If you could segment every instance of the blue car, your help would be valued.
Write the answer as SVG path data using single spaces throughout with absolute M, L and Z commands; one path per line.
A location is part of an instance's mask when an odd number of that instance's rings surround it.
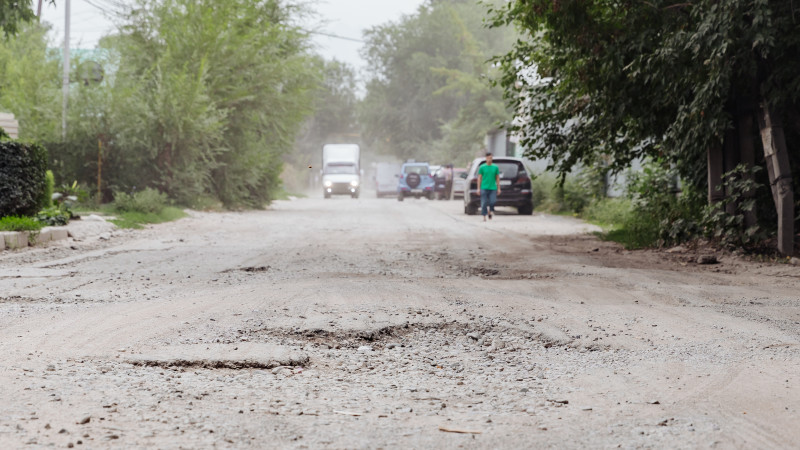
M 431 200 L 434 200 L 435 190 L 435 182 L 433 174 L 428 163 L 404 163 L 398 176 L 399 180 L 397 189 L 398 195 L 398 201 L 402 201 L 407 197 L 415 197 L 419 199 L 424 196 Z

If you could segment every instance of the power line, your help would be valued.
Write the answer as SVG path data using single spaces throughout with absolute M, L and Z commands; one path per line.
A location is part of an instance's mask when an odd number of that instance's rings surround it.
M 324 36 L 337 39 L 355 42 L 365 44 L 363 43 L 367 43 L 364 41 L 359 39 L 342 36 L 330 33 L 314 31 L 308 31 L 306 30 L 307 33 L 311 34 Z

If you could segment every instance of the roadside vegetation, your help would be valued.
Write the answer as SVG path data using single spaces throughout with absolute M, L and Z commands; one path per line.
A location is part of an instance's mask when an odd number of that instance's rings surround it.
M 261 207 L 286 194 L 280 178 L 283 156 L 292 146 L 306 117 L 313 112 L 312 95 L 321 82 L 323 70 L 311 48 L 308 34 L 296 25 L 309 11 L 299 2 L 288 0 L 236 0 L 221 2 L 210 0 L 138 0 L 111 5 L 118 28 L 94 49 L 73 51 L 66 136 L 61 135 L 61 54 L 48 39 L 48 25 L 38 23 L 28 2 L 0 6 L 0 27 L 7 37 L 0 44 L 0 111 L 12 111 L 20 123 L 20 141 L 5 139 L 3 146 L 38 152 L 34 158 L 13 166 L 4 163 L 0 181 L 0 216 L 20 215 L 47 225 L 63 225 L 76 216 L 74 211 L 95 211 L 115 215 L 118 226 L 133 227 L 184 217 L 181 207 L 205 209 Z
M 315 65 L 308 34 L 295 25 L 308 11 L 297 2 L 278 0 L 236 0 L 221 2 L 209 0 L 139 1 L 115 4 L 113 12 L 120 26 L 95 49 L 78 51 L 73 54 L 67 136 L 62 140 L 59 53 L 47 39 L 47 25 L 36 23 L 27 4 L 16 7 L 20 13 L 13 27 L 3 28 L 11 35 L 0 44 L 0 78 L 6 81 L 0 89 L 0 109 L 14 112 L 20 122 L 21 139 L 40 142 L 49 152 L 48 168 L 53 171 L 57 183 L 77 182 L 85 188 L 91 186 L 92 201 L 97 205 L 114 201 L 114 193 L 156 189 L 178 204 L 188 207 L 216 202 L 230 208 L 266 206 L 281 187 L 282 154 L 292 147 L 303 120 L 313 111 L 311 95 L 320 78 L 320 68 Z M 35 72 L 38 77 L 21 76 Z
M 44 226 L 43 223 L 35 219 L 29 217 L 11 216 L 7 216 L 0 218 L 0 231 L 35 231 L 39 230 Z
M 483 149 L 485 133 L 512 120 L 513 112 L 504 104 L 502 88 L 489 82 L 500 73 L 488 62 L 493 56 L 510 51 L 518 35 L 513 27 L 486 28 L 487 5 L 499 5 L 504 2 L 436 1 L 431 0 L 422 4 L 415 13 L 368 30 L 365 35 L 367 41 L 363 54 L 368 62 L 366 94 L 360 108 L 359 120 L 362 126 L 365 143 L 377 151 L 393 155 L 402 160 L 410 158 L 465 164 Z
M 629 228 L 644 246 L 699 236 L 711 237 L 721 245 L 750 245 L 766 239 L 783 254 L 793 254 L 798 223 L 796 190 L 800 185 L 800 88 L 800 35 L 795 4 L 779 0 L 751 1 L 746 0 L 681 2 L 672 0 L 618 4 L 589 1 L 514 0 L 490 11 L 492 25 L 503 28 L 513 24 L 523 35 L 511 51 L 495 60 L 502 68 L 501 84 L 510 107 L 522 117 L 514 126 L 529 158 L 551 160 L 550 169 L 562 178 L 579 166 L 618 174 L 637 160 L 651 160 L 656 165 L 628 190 L 636 219 Z M 660 173 L 680 176 L 681 190 L 662 190 Z
M 697 239 L 702 239 L 730 249 L 740 248 L 763 252 L 769 236 L 770 225 L 775 216 L 769 213 L 769 201 L 764 195 L 769 191 L 755 180 L 760 178 L 759 167 L 748 172 L 743 165 L 724 175 L 722 188 L 729 192 L 729 198 L 724 201 L 722 207 L 707 204 L 705 195 L 689 184 L 681 184 L 676 171 L 666 168 L 663 161 L 650 161 L 639 171 L 627 171 L 624 193 L 617 197 L 605 196 L 607 187 L 600 173 L 584 170 L 566 176 L 562 181 L 555 175 L 547 172 L 535 178 L 532 186 L 537 211 L 558 214 L 567 214 L 582 218 L 603 228 L 602 238 L 621 243 L 628 249 L 671 246 Z M 760 220 L 745 228 L 746 213 L 756 212 Z M 727 210 L 728 205 L 737 205 L 736 209 Z
M 187 216 L 183 209 L 168 205 L 167 195 L 156 190 L 150 188 L 131 194 L 120 192 L 115 193 L 115 201 L 105 209 L 116 218 L 109 220 L 120 228 L 131 228 L 136 229 L 141 228 L 145 224 L 156 224 L 176 220 Z
M 177 220 L 188 216 L 182 209 L 168 206 L 157 212 L 146 213 L 137 211 L 119 211 L 112 209 L 106 210 L 115 217 L 109 220 L 120 228 L 127 229 L 140 229 L 149 224 L 157 224 Z

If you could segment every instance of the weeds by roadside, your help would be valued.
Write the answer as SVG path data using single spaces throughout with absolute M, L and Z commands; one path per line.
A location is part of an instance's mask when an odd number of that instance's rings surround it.
M 130 194 L 119 192 L 115 193 L 115 200 L 111 207 L 111 212 L 117 217 L 110 221 L 121 228 L 141 229 L 144 224 L 157 224 L 177 220 L 186 216 L 185 212 L 179 208 L 167 205 L 168 200 L 166 195 L 154 189 L 149 188 Z
M 50 207 L 42 210 L 35 216 L 35 220 L 47 226 L 62 226 L 67 225 L 73 216 L 71 211 L 65 209 L 61 209 L 57 207 Z
M 0 231 L 39 231 L 44 225 L 33 218 L 22 216 L 8 216 L 0 218 Z
M 188 216 L 182 209 L 174 207 L 165 207 L 157 213 L 149 213 L 136 211 L 118 212 L 115 213 L 115 219 L 109 220 L 120 228 L 140 229 L 147 224 L 155 224 L 168 222 L 180 219 Z
M 668 246 L 702 238 L 728 249 L 747 248 L 757 251 L 766 235 L 764 223 L 744 226 L 744 215 L 757 207 L 759 197 L 769 194 L 757 180 L 758 171 L 747 171 L 742 165 L 723 176 L 723 185 L 717 188 L 726 190 L 730 202 L 737 205 L 732 213 L 726 203 L 708 206 L 703 191 L 688 184 L 680 185 L 676 174 L 660 161 L 651 161 L 644 165 L 642 171 L 628 174 L 625 196 L 610 199 L 598 192 L 597 176 L 580 174 L 567 178 L 562 185 L 558 185 L 556 178 L 550 174 L 541 175 L 534 180 L 533 187 L 534 200 L 538 211 L 553 213 L 569 213 L 604 228 L 598 235 L 601 239 L 618 242 L 628 249 Z

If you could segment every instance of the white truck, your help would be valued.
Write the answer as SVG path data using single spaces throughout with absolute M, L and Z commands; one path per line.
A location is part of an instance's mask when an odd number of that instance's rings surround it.
M 360 193 L 361 183 L 360 148 L 357 144 L 327 144 L 323 146 L 322 157 L 322 176 L 323 192 L 325 199 L 329 198 L 333 195 L 349 195 L 353 198 L 358 198 Z

